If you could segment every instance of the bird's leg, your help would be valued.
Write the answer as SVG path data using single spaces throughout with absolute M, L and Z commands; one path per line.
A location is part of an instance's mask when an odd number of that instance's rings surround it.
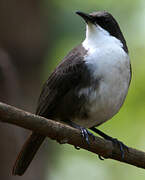
M 113 137 L 107 135 L 101 131 L 97 129 L 94 127 L 90 128 L 90 129 L 101 136 L 105 139 L 113 142 L 113 143 L 118 145 L 120 149 L 122 159 L 124 159 L 124 150 L 126 149 L 128 152 L 128 147 L 120 141 L 115 138 L 111 138 Z M 98 158 L 103 159 L 101 157 Z
M 66 120 L 68 121 L 64 121 L 71 126 L 80 130 L 81 132 L 82 137 L 84 138 L 88 145 L 90 145 L 89 136 L 89 135 L 93 137 L 94 140 L 95 138 L 95 136 L 85 128 L 81 126 L 80 126 L 73 122 L 69 120 Z M 76 147 L 74 148 L 78 149 L 80 148 Z

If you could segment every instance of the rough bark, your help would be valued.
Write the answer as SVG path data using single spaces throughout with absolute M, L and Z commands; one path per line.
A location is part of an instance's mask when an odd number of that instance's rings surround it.
M 58 122 L 41 117 L 24 111 L 8 105 L 3 103 L 0 103 L 0 121 L 3 122 L 19 126 L 36 132 L 46 136 L 60 143 L 67 143 L 84 149 L 96 154 L 100 155 L 105 158 L 110 158 L 116 160 L 136 166 L 145 169 L 145 153 L 135 149 L 129 147 L 128 151 L 125 151 L 125 155 L 124 159 L 121 158 L 121 154 L 119 149 L 118 146 L 114 146 L 111 141 L 107 141 L 101 138 L 97 137 L 96 136 L 94 140 L 91 136 L 90 138 L 90 143 L 89 147 L 88 145 L 83 139 L 79 130 Z

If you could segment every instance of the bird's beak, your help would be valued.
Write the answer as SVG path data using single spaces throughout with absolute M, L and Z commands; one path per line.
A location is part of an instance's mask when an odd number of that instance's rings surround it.
M 93 17 L 91 15 L 78 11 L 76 11 L 76 15 L 77 14 L 83 18 L 86 22 L 87 23 L 91 22 L 92 24 L 93 22 Z

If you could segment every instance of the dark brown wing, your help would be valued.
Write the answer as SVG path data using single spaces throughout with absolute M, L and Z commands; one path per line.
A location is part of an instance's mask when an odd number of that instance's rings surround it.
M 36 114 L 46 117 L 50 118 L 54 117 L 54 114 L 57 108 L 64 97 L 71 91 L 77 87 L 82 86 L 80 85 L 85 85 L 89 76 L 89 75 L 85 73 L 87 72 L 87 68 L 84 62 L 84 57 L 85 53 L 87 53 L 83 47 L 82 46 L 78 46 L 78 47 L 74 49 L 66 56 L 62 62 L 54 71 L 49 77 L 47 81 L 44 85 L 39 99 Z
M 74 94 L 74 89 L 80 88 L 80 86 L 82 86 L 86 85 L 87 79 L 89 77 L 86 72 L 87 72 L 87 69 L 83 60 L 83 53 L 87 53 L 86 52 L 82 46 L 77 47 L 73 50 L 66 56 L 62 62 L 55 70 L 50 76 L 47 81 L 44 85 L 39 99 L 36 114 L 49 118 L 58 117 L 64 120 L 63 116 L 67 117 L 72 113 L 70 112 L 75 112 L 77 111 L 72 108 L 74 107 L 78 109 L 78 101 L 75 101 L 76 97 Z M 26 170 L 34 157 L 34 156 L 45 138 L 45 137 L 34 132 L 33 132 L 28 139 L 24 145 L 15 163 L 13 170 L 13 174 L 15 174 L 22 175 Z M 66 107 L 68 108 L 66 111 Z

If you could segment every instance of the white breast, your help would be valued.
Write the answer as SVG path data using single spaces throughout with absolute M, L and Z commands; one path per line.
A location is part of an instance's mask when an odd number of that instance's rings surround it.
M 106 32 L 101 29 L 98 35 L 97 40 L 93 41 L 96 37 L 87 38 L 83 43 L 84 48 L 88 50 L 87 56 L 85 58 L 85 62 L 88 68 L 93 75 L 93 79 L 100 79 L 99 87 L 96 83 L 96 90 L 91 90 L 90 92 L 90 87 L 84 88 L 81 89 L 80 94 L 84 94 L 89 97 L 89 103 L 86 105 L 89 112 L 89 120 L 82 120 L 77 122 L 84 127 L 89 127 L 96 126 L 106 121 L 111 118 L 115 114 L 116 114 L 122 105 L 125 99 L 128 89 L 130 78 L 130 65 L 129 58 L 128 54 L 124 51 L 122 47 L 122 43 L 116 38 L 111 36 Z

